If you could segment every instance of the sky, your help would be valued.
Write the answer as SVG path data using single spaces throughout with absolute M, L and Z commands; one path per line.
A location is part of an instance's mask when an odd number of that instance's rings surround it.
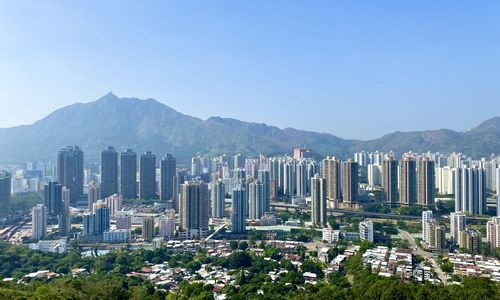
M 183 113 L 205 119 L 211 116 L 227 117 L 279 126 L 331 133 L 344 138 L 371 139 L 391 132 L 447 128 L 458 130 L 469 129 L 500 113 L 500 1 L 291 1 L 269 0 L 237 1 L 130 1 L 118 0 L 96 1 L 32 1 L 0 0 L 0 127 L 30 124 L 59 108 L 77 102 L 91 102 L 111 91 L 120 97 L 153 98 Z

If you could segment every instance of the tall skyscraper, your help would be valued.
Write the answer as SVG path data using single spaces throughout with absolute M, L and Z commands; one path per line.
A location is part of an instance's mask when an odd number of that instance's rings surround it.
M 191 161 L 191 175 L 194 177 L 200 176 L 203 171 L 203 165 L 201 159 L 201 157 L 197 156 L 198 157 L 193 157 Z
M 368 183 L 370 187 L 382 186 L 383 170 L 383 165 L 381 164 L 369 164 L 367 167 L 367 171 Z
M 233 158 L 233 169 L 244 169 L 245 167 L 245 161 L 246 159 L 244 155 L 240 153 L 237 153 Z
M 455 212 L 450 214 L 450 230 L 452 241 L 455 243 L 459 243 L 459 241 L 460 235 L 459 237 L 460 232 L 465 230 L 466 228 L 466 215 L 462 212 Z
M 179 232 L 190 237 L 194 237 L 203 236 L 208 229 L 209 209 L 209 201 L 208 186 L 202 181 L 194 180 L 189 182 L 187 181 L 181 185 L 181 192 L 179 205 L 180 215 L 180 224 Z
M 156 157 L 150 150 L 140 156 L 140 179 L 139 198 L 144 199 L 156 199 Z
M 258 220 L 263 216 L 264 212 L 264 194 L 263 185 L 258 179 L 248 184 L 248 201 L 249 207 L 248 211 L 249 219 L 254 220 Z
M 297 197 L 306 197 L 307 193 L 307 181 L 311 179 L 307 177 L 307 162 L 305 161 L 299 161 L 296 165 L 296 193 Z
M 296 188 L 296 177 L 295 173 L 296 173 L 295 161 L 288 161 L 284 164 L 283 169 L 284 180 L 283 183 L 283 193 L 291 199 L 295 194 Z
M 307 195 L 310 195 L 311 193 L 311 180 L 310 180 L 315 174 L 319 174 L 320 170 L 319 169 L 319 165 L 314 161 L 309 161 L 307 164 L 307 181 L 306 179 L 307 185 Z
M 326 179 L 316 174 L 311 180 L 311 217 L 312 223 L 316 226 L 323 227 L 327 225 L 327 183 Z
M 322 162 L 321 168 L 322 170 L 322 176 L 326 179 L 327 199 L 329 207 L 333 207 L 335 202 L 337 202 L 342 199 L 341 188 L 341 161 L 335 157 L 331 156 L 327 156 Z
M 150 241 L 153 239 L 155 231 L 155 218 L 152 216 L 148 216 L 150 217 L 144 217 L 142 220 L 142 238 L 146 241 Z
M 282 179 L 281 177 L 283 172 L 282 170 L 283 166 L 281 162 L 281 158 L 273 157 L 268 160 L 268 166 L 270 178 L 270 180 L 274 180 L 275 184 L 274 183 L 275 191 L 275 197 L 282 194 L 282 190 L 280 190 L 282 187 Z
M 225 186 L 224 182 L 220 179 L 216 181 L 211 183 L 211 216 L 214 218 L 222 218 L 224 217 L 225 209 Z
M 405 205 L 412 205 L 416 203 L 417 199 L 417 190 L 416 167 L 416 162 L 413 158 L 409 156 L 405 156 L 400 162 L 400 189 L 399 198 L 400 204 Z
M 233 189 L 232 196 L 232 203 L 231 226 L 231 232 L 240 234 L 246 232 L 246 218 L 247 210 L 246 212 L 247 201 L 247 197 L 245 188 L 241 186 L 238 186 Z
M 84 177 L 84 152 L 77 146 L 68 146 L 60 150 L 58 154 L 57 165 L 57 181 L 70 190 L 70 201 L 75 204 L 80 196 L 83 195 Z
M 47 221 L 47 217 L 46 214 L 47 214 L 45 206 L 42 204 L 38 204 L 37 206 L 33 207 L 32 212 L 32 238 L 37 240 L 44 239 L 46 234 Z
M 57 216 L 62 212 L 63 208 L 62 190 L 63 186 L 57 182 L 50 182 L 44 185 L 44 202 L 47 213 L 52 216 Z M 71 198 L 71 192 L 70 195 Z
M 6 216 L 8 215 L 10 210 L 11 192 L 11 176 L 9 172 L 4 171 L 0 171 L 0 216 Z
M 487 214 L 487 206 L 486 199 L 487 201 L 486 178 L 484 169 L 478 168 L 466 168 L 464 167 L 455 169 L 455 204 L 456 211 L 460 211 L 467 212 L 472 215 L 483 214 Z
M 398 203 L 398 161 L 391 156 L 385 156 L 383 164 L 383 177 L 382 181 L 383 191 L 383 201 L 389 204 L 393 205 Z
M 182 170 L 176 170 L 176 175 L 174 178 L 174 183 L 173 188 L 174 186 L 173 197 L 173 208 L 178 214 L 180 211 L 179 203 L 180 201 L 180 197 L 179 197 L 181 190 L 181 185 L 186 181 L 188 177 L 188 172 L 184 169 L 180 169 Z
M 93 180 L 88 185 L 88 208 L 90 212 L 93 208 L 94 203 L 101 199 L 100 194 L 100 189 Z
M 342 185 L 343 183 L 342 196 L 343 202 L 347 204 L 352 204 L 358 202 L 358 183 L 359 179 L 358 168 L 358 163 L 353 161 L 352 159 L 348 159 L 343 166 L 343 178 Z
M 130 149 L 125 150 L 127 151 L 121 153 L 120 158 L 120 192 L 122 196 L 126 199 L 133 199 L 137 198 L 137 154 Z
M 435 203 L 435 170 L 434 161 L 429 159 L 428 157 L 423 157 L 419 159 L 418 164 L 417 174 L 418 180 L 418 204 L 429 207 L 434 207 Z
M 62 207 L 60 211 L 57 216 L 58 222 L 58 232 L 63 236 L 64 236 L 68 235 L 71 230 L 71 226 L 70 205 L 70 190 L 65 187 L 63 187 L 61 192 L 62 196 Z
M 105 198 L 117 193 L 118 193 L 118 153 L 114 147 L 110 146 L 101 152 L 101 182 L 100 189 L 102 198 Z
M 160 202 L 167 204 L 167 208 L 173 208 L 173 202 L 172 204 L 174 192 L 174 178 L 176 175 L 176 160 L 171 154 L 167 154 L 167 155 L 163 157 L 160 163 Z
M 262 169 L 258 171 L 258 178 L 261 183 L 262 183 L 263 187 L 263 212 L 270 212 L 270 205 L 271 193 L 270 172 L 267 170 Z

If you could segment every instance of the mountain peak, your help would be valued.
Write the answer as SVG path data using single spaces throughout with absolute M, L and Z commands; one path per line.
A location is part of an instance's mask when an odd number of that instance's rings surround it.
M 115 101 L 120 99 L 111 91 L 109 92 L 97 100 L 96 102 L 105 101 Z

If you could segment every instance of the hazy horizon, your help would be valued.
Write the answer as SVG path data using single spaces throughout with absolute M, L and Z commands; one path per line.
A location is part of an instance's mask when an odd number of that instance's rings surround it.
M 343 138 L 366 140 L 396 131 L 409 131 L 445 128 L 460 131 L 471 128 L 499 114 L 491 110 L 498 104 L 500 72 L 500 2 L 473 3 L 424 1 L 417 3 L 378 2 L 352 3 L 273 1 L 234 2 L 228 1 L 211 2 L 155 1 L 139 2 L 128 1 L 46 2 L 0 2 L 0 128 L 33 123 L 59 108 L 78 102 L 92 102 L 111 90 L 119 97 L 153 98 L 184 114 L 205 120 L 212 115 L 277 126 L 330 133 Z

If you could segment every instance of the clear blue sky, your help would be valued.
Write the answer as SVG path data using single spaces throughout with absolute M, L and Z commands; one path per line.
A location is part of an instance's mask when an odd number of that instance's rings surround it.
M 0 1 L 0 127 L 31 123 L 63 105 L 94 100 L 111 90 L 120 97 L 155 98 L 181 112 L 202 118 L 217 115 L 287 127 L 328 132 L 347 138 L 372 139 L 388 132 L 441 128 L 466 129 L 500 113 L 500 2 L 495 1 L 163 1 L 17 1 Z

